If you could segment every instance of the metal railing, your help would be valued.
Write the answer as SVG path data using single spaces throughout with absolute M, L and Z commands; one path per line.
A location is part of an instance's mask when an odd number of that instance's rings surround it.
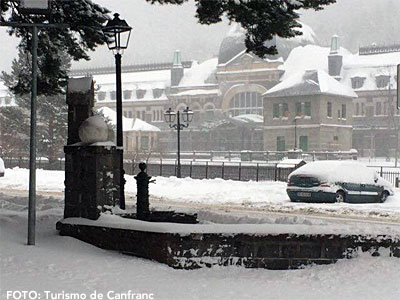
M 290 155 L 291 151 L 256 151 L 244 150 L 242 151 L 181 151 L 180 154 L 182 160 L 186 159 L 194 161 L 208 160 L 209 161 L 249 161 L 269 163 L 270 162 L 277 162 Z M 357 160 L 357 152 L 351 151 L 312 151 L 310 152 L 301 152 L 301 157 L 306 160 L 310 161 L 321 160 Z M 174 160 L 178 157 L 176 151 L 167 152 L 153 152 L 149 153 L 143 152 L 141 156 L 150 158 L 153 160 L 163 160 L 170 159 Z M 125 151 L 124 153 L 125 158 L 133 157 L 137 157 L 137 151 Z
M 195 161 L 187 161 L 185 162 L 181 162 L 181 173 L 182 177 L 188 177 L 196 179 L 212 179 L 219 178 L 227 180 L 246 181 L 287 181 L 289 175 L 295 168 L 292 164 L 284 167 L 278 167 L 278 164 L 250 163 L 236 162 L 211 162 L 207 161 L 203 162 Z M 147 173 L 153 176 L 162 176 L 167 177 L 172 176 L 176 176 L 177 172 L 177 165 L 176 161 L 161 161 L 156 162 L 150 160 L 147 164 Z M 126 162 L 124 168 L 127 174 L 136 174 L 139 170 L 137 164 L 134 163 L 130 164 Z
M 197 179 L 207 179 L 218 178 L 245 181 L 251 180 L 256 181 L 263 181 L 267 180 L 278 181 L 287 181 L 287 177 L 294 169 L 295 167 L 279 168 L 277 163 L 242 162 L 226 161 L 193 161 L 183 160 L 181 169 L 182 177 L 189 177 Z M 175 160 L 161 160 L 157 161 L 152 159 L 148 161 L 148 173 L 153 176 L 176 176 L 176 164 Z M 368 166 L 375 169 L 381 177 L 390 182 L 396 187 L 400 187 L 400 171 L 392 167 L 382 166 Z M 38 169 L 55 170 L 65 170 L 64 159 L 60 159 L 51 165 L 47 160 L 39 158 L 36 163 Z M 16 167 L 25 168 L 29 168 L 29 159 L 22 157 L 15 158 L 9 157 L 3 158 L 6 168 L 12 168 Z M 124 168 L 127 174 L 131 175 L 135 174 L 139 171 L 137 165 L 134 161 L 125 160 L 124 164 Z

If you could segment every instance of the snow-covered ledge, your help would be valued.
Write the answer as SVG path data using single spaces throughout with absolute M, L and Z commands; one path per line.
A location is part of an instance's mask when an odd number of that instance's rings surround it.
M 389 230 L 383 225 L 347 227 L 339 225 L 335 226 L 316 226 L 304 224 L 187 224 L 148 222 L 133 219 L 129 219 L 114 215 L 102 214 L 98 220 L 92 220 L 80 218 L 68 218 L 56 223 L 61 235 L 71 236 L 99 247 L 154 260 L 168 265 L 175 268 L 190 269 L 215 265 L 240 265 L 253 268 L 284 269 L 298 268 L 306 264 L 326 264 L 335 262 L 339 259 L 350 257 L 359 251 L 368 251 L 377 256 L 380 251 L 390 251 L 391 255 L 400 257 L 400 233 L 394 229 Z

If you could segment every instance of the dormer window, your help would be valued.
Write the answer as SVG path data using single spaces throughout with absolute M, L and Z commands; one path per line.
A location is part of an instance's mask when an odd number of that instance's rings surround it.
M 130 90 L 125 90 L 123 91 L 124 99 L 131 99 L 132 95 L 132 91 Z
M 352 79 L 351 77 L 352 87 L 353 89 L 357 89 L 361 88 L 364 85 L 365 77 L 353 77 Z
M 160 98 L 163 92 L 163 89 L 155 88 L 157 89 L 153 89 L 153 94 L 154 98 Z
M 144 96 L 146 92 L 146 90 L 141 89 L 137 89 L 139 90 L 136 90 L 136 95 L 137 99 L 142 99 Z
M 376 82 L 377 88 L 384 88 L 388 86 L 390 80 L 390 76 L 386 75 L 378 75 L 380 76 L 376 76 Z

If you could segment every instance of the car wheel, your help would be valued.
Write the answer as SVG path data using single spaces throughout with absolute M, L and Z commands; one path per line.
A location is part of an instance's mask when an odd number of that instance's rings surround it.
M 386 201 L 389 195 L 389 194 L 387 191 L 383 191 L 380 198 L 380 202 L 382 203 Z
M 335 197 L 336 202 L 344 202 L 345 200 L 345 193 L 342 191 L 337 191 Z

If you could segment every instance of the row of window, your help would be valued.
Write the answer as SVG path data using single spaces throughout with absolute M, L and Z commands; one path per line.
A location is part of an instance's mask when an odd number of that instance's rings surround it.
M 288 103 L 274 103 L 273 106 L 273 118 L 288 117 L 289 117 L 290 113 Z M 297 102 L 295 105 L 295 116 L 307 116 L 311 117 L 311 102 Z
M 379 75 L 377 76 L 376 77 L 376 84 L 377 88 L 384 88 L 388 86 L 390 81 L 390 76 L 388 75 Z M 354 89 L 358 89 L 363 87 L 366 77 L 353 77 L 352 79 L 351 77 L 352 88 Z
M 123 99 L 127 100 L 132 99 L 133 91 L 131 90 L 124 90 L 122 94 L 123 98 Z M 157 99 L 161 97 L 164 91 L 164 89 L 153 89 L 153 99 Z M 137 89 L 136 92 L 136 99 L 143 99 L 147 91 L 143 89 Z M 106 98 L 106 92 L 102 91 L 97 93 L 97 99 L 100 101 L 104 101 Z M 116 91 L 111 91 L 110 94 L 110 99 L 112 100 L 116 100 Z
M 371 117 L 375 115 L 375 116 L 388 115 L 388 110 L 389 104 L 385 101 L 383 102 L 376 102 L 374 107 L 371 105 L 367 106 L 363 103 L 356 103 L 355 106 L 355 115 L 358 116 L 366 116 Z
M 340 119 L 346 119 L 347 117 L 347 111 L 346 104 L 342 104 L 341 107 L 341 111 L 340 108 L 337 112 L 337 118 Z M 332 102 L 328 102 L 327 105 L 327 117 L 331 118 L 333 117 L 332 108 Z

